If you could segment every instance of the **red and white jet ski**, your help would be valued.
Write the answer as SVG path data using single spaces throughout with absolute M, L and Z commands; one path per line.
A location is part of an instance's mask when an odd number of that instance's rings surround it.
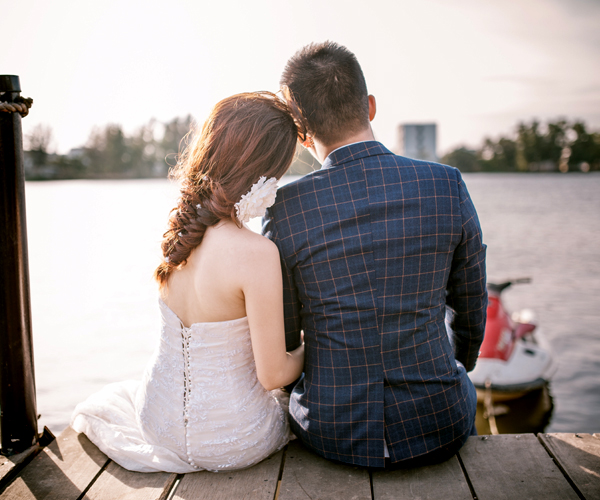
M 514 284 L 531 282 L 529 277 L 499 284 L 488 283 L 488 296 L 487 319 L 484 339 L 475 369 L 468 374 L 476 387 L 479 401 L 484 401 L 486 391 L 491 389 L 494 402 L 518 398 L 529 392 L 543 387 L 550 379 L 557 369 L 549 346 L 539 332 L 531 310 L 523 310 L 510 316 L 504 308 L 501 298 L 501 292 Z

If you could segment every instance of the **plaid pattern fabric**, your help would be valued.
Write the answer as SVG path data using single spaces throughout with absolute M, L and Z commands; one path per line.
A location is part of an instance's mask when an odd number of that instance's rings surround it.
M 362 142 L 331 152 L 321 169 L 279 189 L 276 202 L 265 215 L 263 233 L 278 245 L 282 261 L 287 349 L 298 347 L 303 329 L 305 342 L 305 372 L 291 393 L 290 416 L 293 431 L 308 447 L 326 458 L 371 467 L 384 467 L 384 439 L 393 463 L 423 455 L 466 439 L 473 425 L 476 402 L 468 388 L 469 380 L 459 361 L 469 369 L 474 366 L 485 327 L 487 296 L 485 281 L 485 247 L 476 213 L 458 169 L 396 156 L 377 142 Z M 453 329 L 448 335 L 445 320 Z

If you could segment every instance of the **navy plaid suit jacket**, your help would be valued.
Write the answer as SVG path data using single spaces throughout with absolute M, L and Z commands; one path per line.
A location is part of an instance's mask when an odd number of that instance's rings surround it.
M 287 350 L 299 346 L 301 329 L 305 340 L 305 372 L 291 393 L 290 418 L 292 429 L 305 445 L 326 458 L 363 466 L 384 467 L 384 439 L 393 463 L 421 456 L 466 439 L 474 423 L 475 403 L 465 370 L 456 360 L 472 370 L 483 338 L 486 317 L 485 250 L 477 215 L 459 171 L 451 167 L 395 156 L 378 142 L 363 142 L 340 148 L 329 155 L 321 169 L 278 189 L 276 202 L 265 214 L 263 233 L 278 245 L 282 261 Z M 450 335 L 445 323 L 449 316 Z

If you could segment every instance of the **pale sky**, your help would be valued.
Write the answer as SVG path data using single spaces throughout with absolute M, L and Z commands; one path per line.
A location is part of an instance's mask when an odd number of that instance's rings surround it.
M 299 2 L 263 0 L 138 0 L 0 0 L 0 74 L 19 74 L 24 97 L 34 97 L 34 106 L 23 124 L 25 134 L 39 122 L 53 127 L 55 149 L 62 153 L 85 143 L 93 127 L 118 122 L 129 134 L 153 117 L 163 122 L 188 113 L 202 122 L 215 102 L 234 93 L 255 90 L 277 90 L 280 74 L 287 60 L 297 49 L 312 41 L 333 40 L 349 47 L 361 63 L 369 91 L 377 98 L 378 111 L 373 126 L 376 137 L 393 150 L 397 144 L 397 126 L 401 123 L 438 123 L 438 154 L 461 144 L 478 146 L 483 137 L 510 133 L 519 120 L 558 118 L 583 119 L 594 129 L 600 130 L 600 0 L 306 0 Z

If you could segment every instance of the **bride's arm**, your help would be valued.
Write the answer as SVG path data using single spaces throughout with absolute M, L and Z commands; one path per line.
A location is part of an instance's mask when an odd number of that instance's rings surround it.
M 246 250 L 247 261 L 243 267 L 242 286 L 251 335 L 252 346 L 256 364 L 258 378 L 265 389 L 270 390 L 282 387 L 295 381 L 302 374 L 304 361 L 304 344 L 290 352 L 286 352 L 283 310 L 283 292 L 281 268 L 278 249 L 274 243 L 264 237 L 251 243 Z

